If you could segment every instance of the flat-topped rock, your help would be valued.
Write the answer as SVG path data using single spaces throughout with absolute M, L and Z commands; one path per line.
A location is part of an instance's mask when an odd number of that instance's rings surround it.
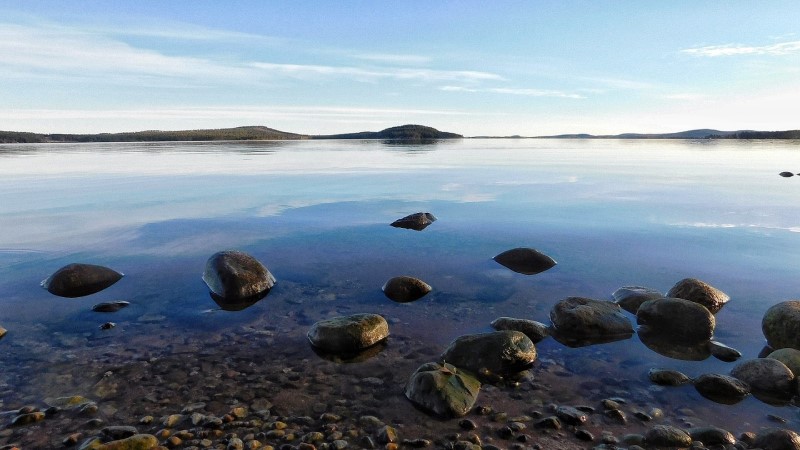
M 704 306 L 714 315 L 730 300 L 729 296 L 720 290 L 700 280 L 693 278 L 686 278 L 676 283 L 668 292 L 666 297 L 680 298 L 694 302 Z
M 388 322 L 379 314 L 355 314 L 349 316 L 337 317 L 320 321 L 314 324 L 308 332 L 307 336 L 311 344 L 317 348 L 331 353 L 346 354 L 356 353 L 380 342 L 387 338 L 389 334 Z
M 533 248 L 515 248 L 502 252 L 493 258 L 496 262 L 515 272 L 528 275 L 538 274 L 551 268 L 557 264 L 555 260 Z
M 42 287 L 46 289 L 52 294 L 63 297 L 72 298 L 90 295 L 106 289 L 121 279 L 123 274 L 107 267 L 92 264 L 74 263 L 62 267 L 41 283 Z
M 488 372 L 492 374 L 502 376 L 516 373 L 528 369 L 533 363 L 537 356 L 536 348 L 531 340 L 524 334 L 518 331 L 505 330 L 500 331 L 462 336 L 454 340 L 441 356 L 442 360 L 459 368 L 470 371 L 476 374 Z

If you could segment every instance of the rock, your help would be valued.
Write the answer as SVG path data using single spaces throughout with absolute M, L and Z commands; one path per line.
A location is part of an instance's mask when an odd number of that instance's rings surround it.
M 313 346 L 322 350 L 338 354 L 350 354 L 359 352 L 380 342 L 387 338 L 389 334 L 388 323 L 382 316 L 375 314 L 356 314 L 354 315 L 333 318 L 320 321 L 314 324 L 308 332 L 307 337 Z
M 386 297 L 396 302 L 401 303 L 413 302 L 421 298 L 427 294 L 432 290 L 431 286 L 419 279 L 407 276 L 393 277 L 385 283 L 382 289 Z
M 411 376 L 405 388 L 405 396 L 416 405 L 425 410 L 442 417 L 460 417 L 466 415 L 472 408 L 477 398 L 481 384 L 476 378 L 469 374 L 460 371 L 455 367 L 449 364 L 427 363 L 418 368 Z
M 795 377 L 791 370 L 781 362 L 775 359 L 767 358 L 759 358 L 741 362 L 731 370 L 731 375 L 736 378 L 741 380 L 750 385 L 752 391 L 767 394 L 771 394 L 780 397 L 787 395 L 790 397 L 795 393 Z
M 580 297 L 569 297 L 558 302 L 550 312 L 550 317 L 553 327 L 553 335 L 559 342 L 576 346 L 614 341 L 629 338 L 633 333 L 633 328 L 631 323 L 616 303 Z
M 697 303 L 678 298 L 662 298 L 646 301 L 640 306 L 637 312 L 637 324 L 656 334 L 668 335 L 673 342 L 687 343 L 706 342 L 712 338 L 716 320 L 709 310 Z
M 692 444 L 692 439 L 689 434 L 677 427 L 665 425 L 656 425 L 646 432 L 644 440 L 648 448 L 653 447 L 688 447 Z
M 130 437 L 136 435 L 138 432 L 136 428 L 132 426 L 109 426 L 102 429 L 101 428 L 101 432 L 107 439 L 112 440 L 118 440 Z
M 704 446 L 717 445 L 731 445 L 735 443 L 736 439 L 734 435 L 728 431 L 717 427 L 709 426 L 707 427 L 697 427 L 686 430 L 693 440 L 703 442 Z
M 733 348 L 714 340 L 710 340 L 709 345 L 710 351 L 713 356 L 718 359 L 725 362 L 733 362 L 739 359 L 743 355 L 739 351 Z
M 112 322 L 106 322 L 102 324 L 98 327 L 102 330 L 109 330 L 115 327 L 116 325 L 116 323 Z
M 679 371 L 663 369 L 650 369 L 648 374 L 650 381 L 656 384 L 666 386 L 678 386 L 683 385 L 691 381 L 689 377 Z
M 658 291 L 650 288 L 639 286 L 623 286 L 615 291 L 612 295 L 616 303 L 623 309 L 635 315 L 640 305 L 648 300 L 660 298 L 665 296 Z
M 29 412 L 20 414 L 12 419 L 11 426 L 18 426 L 27 425 L 41 421 L 45 419 L 45 413 L 38 411 Z
M 552 258 L 532 248 L 515 248 L 501 253 L 493 258 L 498 263 L 515 272 L 528 275 L 538 274 L 551 268 L 557 264 Z
M 49 406 L 65 409 L 70 409 L 79 408 L 85 405 L 93 403 L 93 401 L 84 397 L 79 395 L 69 396 L 54 398 L 47 398 L 43 401 Z
M 588 415 L 585 413 L 573 407 L 567 406 L 558 406 L 555 411 L 555 416 L 559 418 L 563 423 L 570 425 L 580 425 L 584 423 L 588 420 Z
M 512 374 L 528 369 L 536 359 L 537 353 L 533 342 L 524 334 L 517 331 L 506 330 L 487 333 L 461 336 L 453 341 L 441 356 L 442 360 L 459 368 L 478 374 L 487 372 L 500 376 Z
M 792 430 L 772 428 L 760 431 L 756 437 L 751 448 L 759 448 L 763 450 L 800 450 L 800 435 Z
M 662 331 L 657 332 L 645 327 L 641 327 L 638 332 L 638 336 L 641 342 L 646 346 L 657 353 L 675 359 L 690 361 L 701 361 L 706 359 L 711 355 L 709 341 L 690 342 L 686 343 L 675 341 L 675 337 Z
M 800 350 L 792 348 L 783 348 L 772 352 L 766 357 L 775 359 L 781 362 L 789 368 L 796 377 L 800 374 Z
M 399 228 L 410 229 L 417 231 L 421 231 L 437 220 L 433 214 L 426 212 L 419 212 L 406 216 L 391 223 L 391 226 Z
M 524 319 L 518 319 L 507 317 L 501 317 L 492 321 L 491 326 L 496 330 L 511 330 L 521 332 L 527 336 L 534 344 L 539 342 L 550 335 L 547 325 L 536 321 Z
M 781 172 L 780 171 L 779 175 L 786 178 L 794 176 L 795 175 L 791 172 L 785 171 Z
M 251 305 L 249 301 L 253 299 L 257 300 L 263 298 L 275 284 L 276 280 L 266 267 L 248 253 L 232 250 L 215 253 L 208 259 L 202 279 L 209 288 L 216 302 L 224 304 L 230 304 L 231 310 L 239 310 Z M 242 303 L 247 305 L 242 307 Z
M 800 300 L 789 300 L 774 305 L 767 310 L 762 320 L 762 327 L 763 333 L 767 340 L 769 346 L 775 349 L 790 348 L 800 350 Z
M 40 284 L 51 293 L 58 296 L 72 298 L 86 296 L 103 290 L 111 286 L 122 278 L 123 274 L 103 266 L 88 264 L 75 263 L 63 266 Z
M 7 333 L 7 330 L 1 326 L 0 327 L 0 338 L 4 337 Z
M 704 374 L 694 379 L 694 387 L 702 396 L 718 403 L 731 405 L 739 402 L 750 394 L 750 386 L 745 382 L 734 377 L 720 374 Z
M 679 298 L 691 301 L 702 305 L 708 309 L 712 314 L 716 314 L 730 299 L 728 295 L 723 292 L 704 282 L 693 278 L 686 278 L 676 283 L 668 292 L 666 297 Z
M 130 305 L 130 303 L 126 301 L 116 301 L 112 302 L 105 302 L 97 304 L 92 307 L 92 311 L 97 312 L 116 312 Z

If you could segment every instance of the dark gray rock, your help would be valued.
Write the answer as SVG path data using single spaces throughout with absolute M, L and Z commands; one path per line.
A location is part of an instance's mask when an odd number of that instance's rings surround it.
M 781 362 L 789 368 L 796 377 L 800 374 L 800 350 L 792 348 L 783 348 L 772 352 L 766 357 L 775 359 Z
M 695 302 L 678 298 L 662 298 L 646 301 L 640 306 L 637 312 L 637 324 L 657 334 L 668 336 L 675 342 L 689 343 L 708 341 L 712 338 L 715 325 L 715 319 L 708 309 Z
M 734 377 L 720 374 L 704 374 L 694 379 L 694 387 L 702 396 L 718 403 L 725 404 L 734 404 L 739 402 L 750 394 L 750 386 L 745 382 Z
M 593 343 L 607 342 L 629 338 L 633 333 L 633 328 L 629 319 L 622 313 L 622 309 L 616 303 L 580 297 L 569 297 L 558 302 L 551 310 L 550 317 L 554 331 L 554 337 L 563 343 L 586 341 Z
M 130 303 L 126 301 L 116 301 L 112 302 L 105 302 L 97 304 L 92 307 L 92 311 L 97 312 L 116 312 L 130 305 Z
M 650 369 L 648 374 L 650 381 L 656 384 L 666 386 L 678 386 L 683 385 L 691 381 L 689 377 L 679 371 L 664 369 Z
M 800 435 L 792 430 L 772 428 L 760 431 L 757 435 L 751 447 L 749 448 L 759 448 L 763 450 L 800 450 Z
M 727 362 L 733 362 L 739 359 L 743 355 L 739 351 L 733 348 L 712 339 L 709 343 L 709 347 L 712 355 L 716 358 L 722 361 Z
M 696 427 L 686 430 L 693 440 L 703 442 L 703 444 L 707 446 L 712 445 L 731 445 L 735 443 L 736 439 L 734 435 L 728 431 L 717 427 L 709 426 L 705 427 Z
M 123 274 L 103 266 L 89 264 L 75 263 L 62 267 L 41 283 L 42 287 L 46 289 L 52 294 L 63 297 L 72 298 L 90 295 L 103 290 L 111 286 L 122 278 Z
M 707 308 L 712 314 L 716 314 L 730 299 L 729 296 L 720 290 L 700 280 L 692 278 L 686 278 L 676 283 L 667 293 L 666 297 L 680 298 L 700 304 Z
M 433 214 L 426 212 L 419 212 L 406 216 L 391 223 L 391 226 L 399 228 L 410 229 L 417 231 L 421 231 L 437 220 Z
M 795 392 L 795 377 L 791 370 L 781 362 L 775 359 L 769 358 L 759 358 L 744 361 L 736 365 L 731 371 L 731 375 L 736 378 L 741 380 L 750 385 L 752 391 L 780 396 L 788 395 L 790 398 Z
M 677 427 L 665 425 L 656 425 L 648 430 L 645 435 L 645 442 L 648 448 L 651 447 L 687 447 L 691 445 L 692 439 L 688 433 Z
M 555 260 L 535 249 L 529 248 L 515 248 L 501 253 L 493 258 L 498 263 L 506 267 L 515 272 L 528 275 L 538 274 L 551 268 L 557 264 Z
M 555 411 L 555 415 L 564 423 L 571 425 L 580 425 L 584 423 L 588 420 L 588 415 L 584 412 L 577 409 L 573 407 L 567 406 L 558 406 Z
M 310 342 L 315 347 L 328 352 L 340 354 L 353 354 L 379 343 L 388 337 L 389 333 L 388 323 L 382 316 L 375 314 L 357 314 L 353 315 L 323 320 L 316 323 L 312 326 L 307 335 Z
M 462 336 L 453 341 L 441 356 L 442 360 L 459 368 L 470 371 L 476 374 L 483 374 L 487 373 L 498 376 L 510 375 L 528 369 L 533 363 L 537 356 L 536 348 L 531 340 L 524 334 L 517 331 L 505 330 L 494 332 Z
M 497 330 L 510 330 L 522 332 L 524 334 L 535 344 L 547 337 L 550 333 L 547 325 L 536 321 L 524 319 L 518 319 L 507 317 L 501 317 L 492 321 L 491 326 Z
M 780 171 L 779 175 L 786 178 L 794 176 L 795 175 L 791 172 L 785 171 L 781 172 Z
M 419 279 L 407 276 L 400 276 L 392 278 L 385 283 L 382 289 L 387 298 L 399 303 L 413 302 L 425 296 L 432 290 L 431 286 Z
M 276 282 L 275 278 L 263 264 L 249 254 L 233 250 L 217 252 L 208 259 L 202 279 L 209 288 L 212 294 L 223 301 L 237 302 L 243 300 L 262 297 L 266 295 Z
M 477 398 L 480 388 L 480 382 L 470 374 L 462 372 L 450 364 L 427 363 L 418 368 L 411 377 L 405 388 L 405 396 L 417 406 L 440 417 L 458 417 L 463 416 L 471 410 Z
M 792 348 L 800 350 L 800 300 L 789 300 L 774 305 L 767 310 L 762 320 L 762 331 L 770 347 L 774 349 L 788 348 Z
M 110 440 L 118 440 L 130 437 L 139 433 L 136 428 L 132 426 L 109 426 L 102 429 L 101 430 L 102 435 Z
M 640 305 L 646 301 L 664 297 L 662 293 L 654 289 L 640 286 L 623 286 L 615 291 L 612 295 L 616 303 L 623 309 L 635 315 Z

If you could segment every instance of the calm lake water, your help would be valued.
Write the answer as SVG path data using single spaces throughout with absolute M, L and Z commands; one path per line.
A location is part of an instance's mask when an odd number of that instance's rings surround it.
M 375 391 L 381 402 L 363 405 L 363 411 L 409 427 L 453 427 L 430 423 L 402 397 L 403 383 L 417 365 L 436 359 L 449 342 L 463 334 L 489 331 L 495 317 L 510 316 L 547 322 L 551 306 L 569 295 L 609 300 L 613 291 L 624 285 L 644 285 L 665 292 L 680 278 L 699 278 L 730 294 L 731 302 L 718 314 L 715 338 L 754 359 L 765 343 L 760 326 L 762 314 L 774 303 L 800 297 L 800 225 L 797 205 L 800 177 L 781 178 L 779 171 L 800 172 L 800 142 L 576 140 L 461 140 L 423 146 L 359 141 L 0 145 L 0 325 L 10 331 L 0 342 L 0 412 L 42 402 L 44 398 L 79 394 L 97 400 L 106 422 L 135 421 L 149 409 L 167 413 L 199 398 L 229 404 L 250 397 L 247 386 L 273 374 L 283 381 L 262 395 L 288 413 L 316 413 L 336 404 L 336 398 Z M 663 408 L 672 424 L 713 424 L 738 432 L 776 424 L 769 414 L 785 418 L 790 429 L 800 426 L 797 406 L 771 406 L 752 398 L 728 407 L 702 398 L 691 386 L 667 389 L 650 384 L 646 373 L 652 367 L 676 368 L 693 377 L 708 372 L 728 373 L 734 365 L 713 359 L 683 362 L 652 351 L 635 337 L 627 341 L 572 349 L 548 339 L 538 344 L 539 360 L 532 371 L 534 387 L 512 392 L 490 388 L 478 399 L 521 414 L 547 402 L 593 405 L 605 397 L 622 396 L 637 404 Z M 268 297 L 242 312 L 220 311 L 200 279 L 207 257 L 225 248 L 246 251 L 264 263 L 279 281 Z M 360 312 L 380 313 L 389 319 L 391 336 L 384 351 L 363 363 L 341 364 L 316 356 L 304 336 L 315 320 Z M 125 273 L 123 280 L 98 294 L 76 299 L 58 298 L 39 287 L 41 280 L 72 261 L 101 264 Z M 554 269 L 532 276 L 513 273 L 490 258 L 513 247 L 534 247 L 559 261 Z M 394 304 L 379 289 L 388 278 L 413 275 L 433 286 L 433 292 L 413 304 Z M 393 220 L 418 211 L 431 211 L 439 220 L 421 232 L 389 227 Z M 136 364 L 174 361 L 184 372 L 125 378 Z M 91 312 L 92 304 L 116 300 L 130 301 L 131 306 L 112 314 Z M 300 374 L 312 374 L 331 391 L 320 392 Z M 107 320 L 117 323 L 111 331 L 98 328 Z M 158 399 L 135 390 L 146 385 Z M 224 370 L 204 366 L 224 360 Z M 230 376 L 235 383 L 210 383 Z M 112 389 L 102 383 L 117 378 Z

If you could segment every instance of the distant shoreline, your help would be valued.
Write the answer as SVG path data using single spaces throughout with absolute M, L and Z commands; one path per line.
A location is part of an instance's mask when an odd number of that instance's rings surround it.
M 248 126 L 231 128 L 169 131 L 154 130 L 133 132 L 86 134 L 66 134 L 58 133 L 50 134 L 9 131 L 0 131 L 0 143 L 63 143 L 120 142 L 181 142 L 206 141 L 302 140 L 329 139 L 337 140 L 356 139 L 374 139 L 419 142 L 447 139 L 460 139 L 465 137 L 459 134 L 440 131 L 434 128 L 420 125 L 402 125 L 375 132 L 369 131 L 327 135 L 308 135 L 281 131 L 263 126 Z M 626 133 L 614 135 L 566 134 L 543 136 L 471 136 L 465 138 L 472 139 L 699 139 L 708 140 L 721 139 L 752 140 L 759 139 L 800 140 L 800 130 L 772 131 L 743 130 L 731 131 L 723 131 L 712 129 L 697 129 L 680 132 L 647 134 L 643 133 Z

